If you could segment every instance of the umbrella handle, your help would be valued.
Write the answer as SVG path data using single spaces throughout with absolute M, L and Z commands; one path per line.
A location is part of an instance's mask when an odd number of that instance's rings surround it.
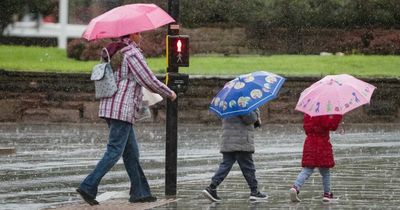
M 106 52 L 107 56 L 107 63 L 110 63 L 110 56 L 108 51 L 107 48 L 103 47 L 102 49 L 102 53 L 103 51 Z M 104 61 L 103 60 L 103 56 L 100 56 L 100 62 Z

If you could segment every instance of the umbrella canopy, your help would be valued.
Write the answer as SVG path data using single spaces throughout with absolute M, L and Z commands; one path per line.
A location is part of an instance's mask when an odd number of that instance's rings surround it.
M 248 114 L 260 106 L 277 97 L 279 91 L 285 80 L 285 78 L 275 74 L 263 71 L 258 71 L 252 73 L 240 76 L 226 83 L 225 85 L 212 100 L 209 109 L 219 117 L 224 118 L 235 116 Z
M 83 33 L 82 37 L 88 40 L 91 40 L 103 38 L 115 38 L 130 34 L 154 29 L 164 25 L 176 21 L 171 17 L 163 10 L 154 4 L 130 4 L 117 7 L 91 20 L 89 24 Z
M 316 82 L 302 92 L 295 109 L 296 110 L 303 112 L 311 116 L 327 115 L 338 114 L 342 115 L 362 105 L 369 103 L 373 92 L 377 88 L 372 85 L 347 74 L 342 74 L 340 75 L 329 75 Z

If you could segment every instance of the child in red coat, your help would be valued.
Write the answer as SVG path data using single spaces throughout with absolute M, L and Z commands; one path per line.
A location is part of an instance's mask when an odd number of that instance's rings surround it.
M 342 115 L 325 115 L 312 117 L 306 114 L 304 116 L 304 123 L 303 127 L 307 136 L 304 143 L 302 161 L 302 170 L 299 174 L 293 186 L 290 190 L 290 197 L 292 202 L 300 202 L 298 195 L 301 187 L 314 171 L 314 168 L 318 168 L 322 178 L 324 192 L 323 201 L 328 202 L 334 200 L 333 195 L 330 189 L 330 168 L 333 168 L 335 164 L 333 154 L 332 146 L 330 142 L 329 132 L 337 129 L 342 118 Z

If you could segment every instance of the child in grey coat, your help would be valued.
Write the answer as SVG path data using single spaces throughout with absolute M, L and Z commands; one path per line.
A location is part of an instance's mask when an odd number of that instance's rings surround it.
M 219 167 L 215 174 L 211 180 L 211 184 L 206 189 L 202 191 L 203 195 L 210 200 L 217 202 L 221 200 L 218 196 L 216 189 L 226 177 L 230 171 L 234 163 L 237 161 L 242 172 L 249 186 L 251 192 L 249 200 L 254 200 L 267 199 L 267 195 L 258 191 L 258 183 L 255 174 L 255 168 L 252 156 L 255 150 L 254 143 L 254 132 L 255 128 L 260 126 L 260 112 L 257 108 L 256 110 L 247 115 L 236 116 L 222 120 L 222 141 L 220 151 L 223 155 L 223 159 L 219 166 Z

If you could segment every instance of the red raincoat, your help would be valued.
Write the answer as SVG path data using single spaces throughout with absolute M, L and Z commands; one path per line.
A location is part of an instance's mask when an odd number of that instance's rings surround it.
M 304 118 L 304 123 L 303 127 L 307 136 L 304 143 L 303 150 L 302 163 L 302 167 L 332 168 L 335 164 L 333 154 L 332 146 L 330 142 L 329 132 L 336 130 L 342 118 L 342 115 L 328 115 L 311 117 L 305 113 Z

